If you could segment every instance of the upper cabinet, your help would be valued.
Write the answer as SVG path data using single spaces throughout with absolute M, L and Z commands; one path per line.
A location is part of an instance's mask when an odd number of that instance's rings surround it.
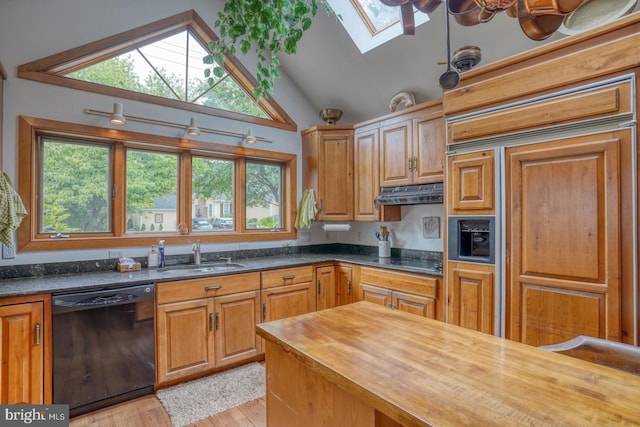
M 354 150 L 354 195 L 355 221 L 399 221 L 401 217 L 401 206 L 375 206 L 374 199 L 380 194 L 379 141 L 379 124 L 374 124 L 355 129 Z
M 448 215 L 478 215 L 495 213 L 494 205 L 495 171 L 493 150 L 485 150 L 485 151 L 454 155 L 449 157 L 448 178 Z
M 354 219 L 353 198 L 353 126 L 323 125 L 313 127 L 302 132 L 303 178 L 303 189 L 313 189 L 316 193 L 318 212 L 317 220 L 334 221 L 346 221 Z
M 427 104 L 422 108 L 409 114 L 398 116 L 382 122 L 380 128 L 380 185 L 384 187 L 439 182 L 444 182 L 445 136 L 444 123 L 441 103 L 438 101 Z

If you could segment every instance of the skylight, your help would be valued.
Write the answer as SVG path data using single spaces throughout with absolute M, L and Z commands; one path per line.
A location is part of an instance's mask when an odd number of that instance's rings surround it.
M 337 15 L 342 16 L 340 21 L 358 48 L 363 54 L 388 41 L 403 34 L 399 7 L 392 7 L 384 5 L 378 0 L 326 0 Z M 429 21 L 429 16 L 424 13 L 415 13 L 415 27 Z

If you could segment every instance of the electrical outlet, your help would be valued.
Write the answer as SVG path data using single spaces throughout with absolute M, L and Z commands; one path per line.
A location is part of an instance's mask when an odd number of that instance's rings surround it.
M 16 254 L 15 245 L 16 244 L 9 246 L 2 244 L 2 258 L 5 259 L 15 259 Z
M 119 258 L 124 257 L 124 250 L 122 249 L 115 249 L 113 250 L 109 250 L 109 258 Z

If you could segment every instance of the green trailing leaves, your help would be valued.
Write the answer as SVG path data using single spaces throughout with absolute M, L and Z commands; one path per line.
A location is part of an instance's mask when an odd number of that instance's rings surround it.
M 276 79 L 280 77 L 279 69 L 280 63 L 278 57 L 279 53 L 295 54 L 304 32 L 310 29 L 313 17 L 317 14 L 319 1 L 329 13 L 334 14 L 325 0 L 227 0 L 214 25 L 219 33 L 220 40 L 208 43 L 211 54 L 204 58 L 204 63 L 211 66 L 213 75 L 218 77 L 226 55 L 234 56 L 238 49 L 244 54 L 249 53 L 252 49 L 258 59 L 256 78 L 258 84 L 254 90 L 254 96 L 265 98 L 273 93 Z M 205 77 L 211 76 L 210 71 Z

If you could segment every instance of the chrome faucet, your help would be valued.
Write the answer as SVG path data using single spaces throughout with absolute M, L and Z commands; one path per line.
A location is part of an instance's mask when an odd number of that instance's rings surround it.
M 226 260 L 225 264 L 232 264 L 231 260 L 233 259 L 230 257 L 220 257 L 220 260 Z
M 201 249 L 200 240 L 196 240 L 196 241 L 192 246 L 192 251 L 194 251 L 194 264 L 196 265 L 200 265 L 201 263 Z

